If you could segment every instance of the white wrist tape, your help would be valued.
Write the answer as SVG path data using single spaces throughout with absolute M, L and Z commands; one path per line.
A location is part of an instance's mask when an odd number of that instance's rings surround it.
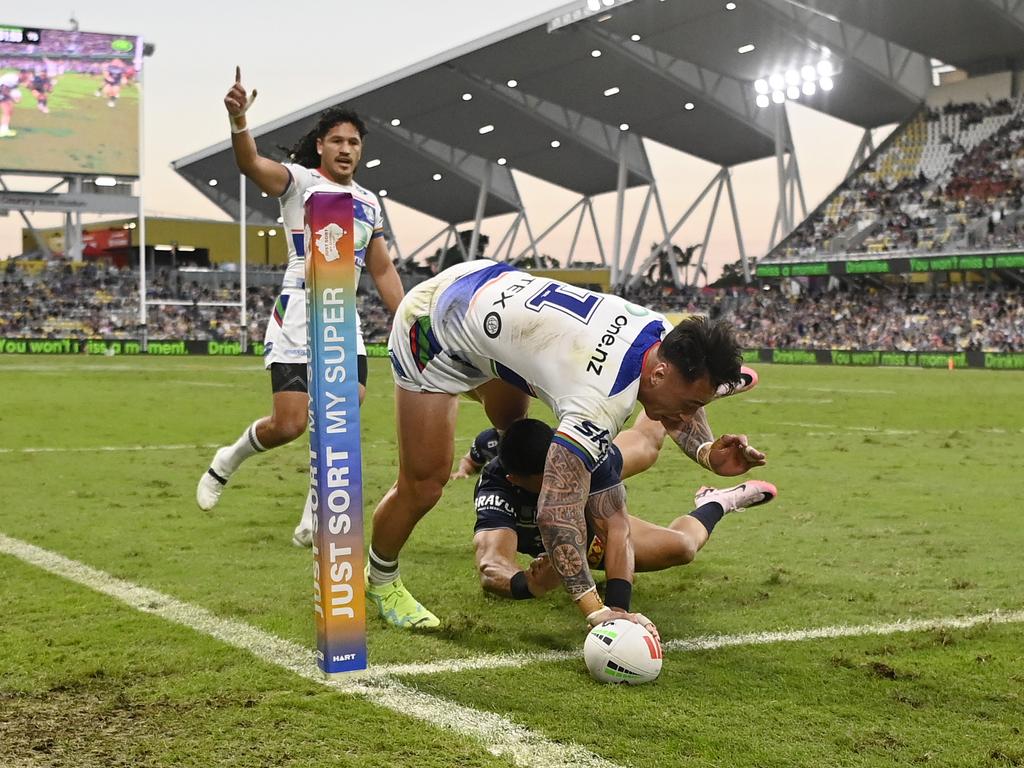
M 696 462 L 709 471 L 713 471 L 709 459 L 713 441 L 707 441 L 699 446 L 696 453 Z
M 236 121 L 240 118 L 244 117 L 246 113 L 252 105 L 257 95 L 255 88 L 246 98 L 246 102 L 241 111 L 238 115 L 229 115 L 229 121 L 231 128 L 231 133 L 235 134 L 244 132 L 248 130 L 247 126 L 239 126 Z

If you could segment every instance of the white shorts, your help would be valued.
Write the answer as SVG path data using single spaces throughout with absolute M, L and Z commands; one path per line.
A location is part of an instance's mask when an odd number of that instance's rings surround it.
M 308 363 L 307 315 L 305 289 L 300 287 L 284 287 L 275 304 L 271 316 L 268 320 L 264 340 L 264 366 L 269 369 L 272 364 L 277 363 L 304 364 Z M 356 314 L 356 336 L 357 356 L 366 356 L 366 350 L 362 335 L 360 317 Z
M 455 394 L 466 393 L 496 376 L 482 372 L 467 362 L 458 359 L 458 354 L 444 350 L 432 330 L 430 318 L 435 298 L 451 283 L 432 278 L 412 288 L 406 295 L 398 308 L 389 339 L 388 347 L 394 380 L 398 386 L 410 391 Z

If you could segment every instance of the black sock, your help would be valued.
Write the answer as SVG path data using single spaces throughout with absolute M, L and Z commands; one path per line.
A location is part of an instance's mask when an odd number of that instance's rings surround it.
M 724 507 L 718 502 L 711 501 L 688 514 L 700 522 L 706 529 L 710 536 L 716 524 L 721 520 L 724 515 Z

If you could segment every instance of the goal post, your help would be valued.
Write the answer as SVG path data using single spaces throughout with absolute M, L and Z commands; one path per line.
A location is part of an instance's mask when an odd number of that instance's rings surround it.
M 306 298 L 307 302 L 310 477 L 313 505 L 314 607 L 318 665 L 325 674 L 359 671 L 367 668 L 364 576 L 364 539 L 356 333 L 356 282 L 353 231 L 353 201 L 350 193 L 312 192 L 305 201 Z

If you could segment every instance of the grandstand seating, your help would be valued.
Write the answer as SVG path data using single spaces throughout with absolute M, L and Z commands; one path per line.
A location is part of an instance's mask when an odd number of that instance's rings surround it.
M 989 104 L 968 103 L 948 106 L 943 109 L 922 111 L 895 133 L 804 222 L 770 254 L 770 258 L 819 258 L 825 255 L 892 252 L 968 251 L 1009 245 L 1024 246 L 1022 195 L 1024 180 L 1024 102 L 1003 100 Z

